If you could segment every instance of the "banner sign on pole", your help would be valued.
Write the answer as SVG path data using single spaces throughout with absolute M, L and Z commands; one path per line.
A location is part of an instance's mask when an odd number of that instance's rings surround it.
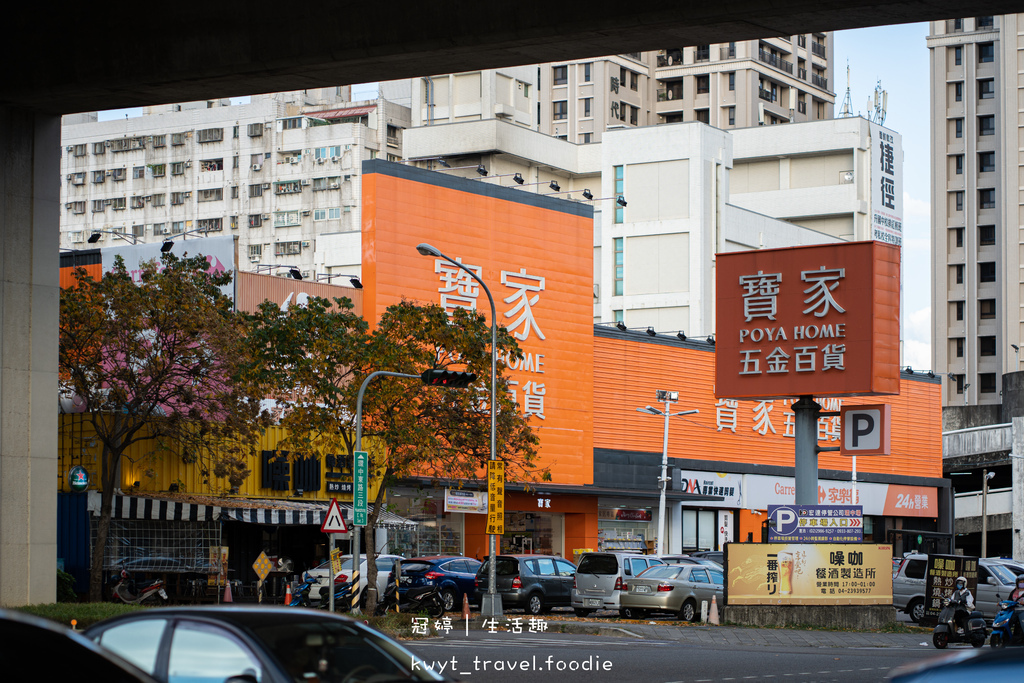
M 367 510 L 368 478 L 367 474 L 368 464 L 368 454 L 364 451 L 355 451 L 354 456 L 354 506 L 353 517 L 355 526 L 365 526 L 367 523 Z
M 445 491 L 444 508 L 445 512 L 454 512 L 486 514 L 488 510 L 488 497 L 486 492 L 446 488 Z
M 769 543 L 863 543 L 863 517 L 862 506 L 846 505 L 768 505 L 769 531 Z
M 486 533 L 490 535 L 502 535 L 504 531 L 504 478 L 505 462 L 498 460 L 489 460 L 488 465 L 488 512 Z

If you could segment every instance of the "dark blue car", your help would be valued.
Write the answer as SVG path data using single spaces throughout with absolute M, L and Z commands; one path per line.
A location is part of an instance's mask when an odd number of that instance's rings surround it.
M 481 563 L 474 559 L 461 556 L 437 556 L 407 559 L 401 562 L 401 580 L 399 584 L 399 594 L 404 595 L 409 588 L 427 585 L 436 585 L 441 592 L 446 611 L 460 611 L 463 600 L 463 595 L 467 595 L 471 604 L 476 602 L 475 580 L 477 571 Z M 389 578 L 389 583 L 395 581 L 394 568 Z

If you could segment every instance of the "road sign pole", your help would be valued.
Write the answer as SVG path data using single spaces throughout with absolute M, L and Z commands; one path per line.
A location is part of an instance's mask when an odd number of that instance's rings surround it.
M 329 599 L 329 611 L 333 614 L 335 610 L 334 569 L 332 558 L 335 545 L 334 534 L 328 534 L 329 543 L 328 544 L 328 553 L 329 579 L 328 583 Z
M 820 405 L 809 396 L 803 396 L 793 405 L 795 430 L 795 505 L 814 505 L 818 503 L 818 449 L 817 442 Z

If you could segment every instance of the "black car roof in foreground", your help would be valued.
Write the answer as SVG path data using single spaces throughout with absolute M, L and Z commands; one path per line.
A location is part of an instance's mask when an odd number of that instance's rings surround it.
M 86 630 L 86 633 L 100 627 L 104 628 L 116 622 L 159 617 L 182 617 L 208 619 L 230 623 L 239 626 L 250 627 L 319 621 L 341 620 L 362 625 L 362 622 L 343 616 L 320 611 L 297 609 L 281 606 L 249 606 L 221 605 L 214 606 L 170 607 L 149 609 L 121 615 L 102 621 Z

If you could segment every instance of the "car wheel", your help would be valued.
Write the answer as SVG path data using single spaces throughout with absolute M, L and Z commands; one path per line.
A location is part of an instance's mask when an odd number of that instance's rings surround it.
M 697 612 L 696 611 L 696 603 L 691 599 L 687 599 L 680 608 L 679 615 L 680 620 L 691 622 L 695 620 Z
M 937 632 L 933 634 L 933 642 L 934 646 L 938 649 L 944 649 L 948 646 L 949 634 L 943 630 L 942 632 Z
M 527 612 L 535 616 L 536 616 L 544 612 L 544 604 L 543 597 L 538 593 L 534 593 L 529 596 L 527 606 Z
M 917 623 L 924 617 L 925 609 L 923 600 L 919 599 L 914 599 L 907 608 L 907 612 L 912 622 Z
M 643 619 L 646 615 L 646 611 L 641 609 L 626 607 L 620 609 L 620 617 L 627 619 Z
M 574 612 L 575 616 L 582 618 L 588 617 L 591 614 L 593 610 L 584 609 L 580 608 L 574 608 Z
M 455 610 L 456 602 L 456 594 L 450 589 L 445 589 L 442 593 L 442 598 L 445 610 L 451 612 Z

